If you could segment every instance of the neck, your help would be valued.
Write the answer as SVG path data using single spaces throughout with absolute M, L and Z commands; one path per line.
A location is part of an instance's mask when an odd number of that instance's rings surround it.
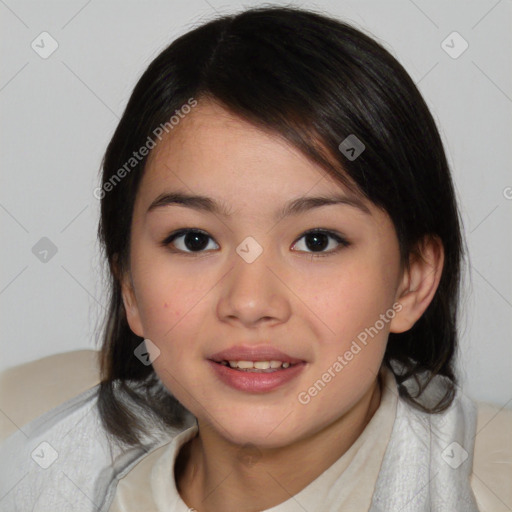
M 219 436 L 210 426 L 199 421 L 199 434 L 182 447 L 176 461 L 175 477 L 178 490 L 185 503 L 199 512 L 216 512 L 226 510 L 236 510 L 240 512 L 257 512 L 280 504 L 299 492 L 319 476 L 346 452 L 362 432 L 379 406 L 381 393 L 380 382 L 377 378 L 373 385 L 358 403 L 337 420 L 318 432 L 292 444 L 278 448 L 270 449 L 236 445 Z

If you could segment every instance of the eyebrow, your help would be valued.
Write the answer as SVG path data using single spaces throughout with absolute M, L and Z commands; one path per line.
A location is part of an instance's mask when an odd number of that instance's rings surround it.
M 313 196 L 300 197 L 286 203 L 283 208 L 277 211 L 274 216 L 274 220 L 280 220 L 291 215 L 297 215 L 313 209 L 328 205 L 347 205 L 358 209 L 367 215 L 371 215 L 370 211 L 364 203 L 355 197 L 351 197 L 340 194 L 311 197 Z M 212 213 L 224 217 L 230 217 L 231 213 L 223 203 L 218 202 L 214 199 L 206 196 L 198 195 L 193 195 L 182 192 L 166 192 L 158 196 L 151 204 L 148 208 L 146 214 L 159 208 L 175 205 L 186 207 L 196 210 Z

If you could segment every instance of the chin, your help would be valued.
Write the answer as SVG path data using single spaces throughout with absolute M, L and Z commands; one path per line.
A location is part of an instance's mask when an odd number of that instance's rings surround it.
M 296 431 L 290 432 L 289 417 L 285 423 L 281 417 L 277 420 L 272 417 L 272 421 L 256 422 L 250 417 L 246 421 L 237 421 L 226 426 L 217 433 L 227 441 L 237 445 L 243 449 L 252 446 L 258 447 L 264 449 L 273 449 L 285 446 L 297 440 L 298 434 Z

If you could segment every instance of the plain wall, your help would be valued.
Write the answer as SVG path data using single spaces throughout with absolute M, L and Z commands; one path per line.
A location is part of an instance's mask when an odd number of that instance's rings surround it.
M 166 1 L 161 2 L 107 1 L 12 1 L 0 4 L 2 68 L 0 83 L 1 168 L 0 217 L 3 235 L 1 248 L 0 299 L 2 333 L 0 370 L 54 353 L 96 347 L 106 301 L 96 239 L 99 202 L 94 196 L 101 159 L 135 83 L 151 60 L 179 35 L 216 13 L 239 11 L 243 3 L 214 0 Z M 511 1 L 385 1 L 374 0 L 353 2 L 331 1 L 295 4 L 322 10 L 350 22 L 377 38 L 404 65 L 424 96 L 440 128 L 456 184 L 470 257 L 461 320 L 460 370 L 462 386 L 471 397 L 510 407 L 512 396 L 512 270 L 511 222 L 512 204 L 512 143 Z M 44 30 L 58 42 L 58 49 L 45 60 L 30 46 Z M 457 58 L 452 58 L 440 45 L 455 30 L 470 46 Z M 58 251 L 53 255 L 43 240 L 47 237 Z M 32 251 L 38 252 L 49 250 L 44 263 Z

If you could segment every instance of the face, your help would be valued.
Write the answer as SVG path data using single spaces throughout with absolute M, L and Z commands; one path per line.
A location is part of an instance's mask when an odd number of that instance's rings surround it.
M 276 135 L 263 132 L 215 104 L 201 103 L 151 152 L 135 203 L 131 234 L 130 268 L 123 284 L 123 297 L 130 327 L 136 334 L 152 341 L 161 352 L 152 365 L 167 389 L 202 422 L 209 424 L 227 440 L 239 444 L 252 443 L 272 448 L 293 443 L 330 425 L 358 403 L 374 382 L 382 361 L 401 278 L 399 248 L 395 230 L 388 215 L 330 178 L 322 169 Z M 298 364 L 270 372 L 244 372 L 211 360 L 216 353 L 238 346 L 260 349 L 271 347 L 294 359 Z M 292 210 L 281 216 L 287 204 L 300 198 L 344 196 L 341 202 Z M 211 202 L 175 203 L 170 195 L 176 193 L 209 197 Z M 256 361 L 284 359 L 271 354 L 251 359 Z M 209 203 L 219 205 L 215 212 L 206 207 Z

